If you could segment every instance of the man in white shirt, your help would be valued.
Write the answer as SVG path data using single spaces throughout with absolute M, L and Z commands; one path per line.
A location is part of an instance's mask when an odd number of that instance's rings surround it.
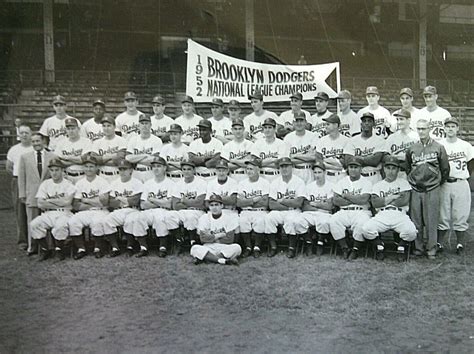
M 188 145 L 193 141 L 198 138 L 199 134 L 198 123 L 204 118 L 194 113 L 194 99 L 190 96 L 186 96 L 182 101 L 182 108 L 183 114 L 175 119 L 175 123 L 180 125 L 183 130 L 182 142 Z
M 144 114 L 137 109 L 138 101 L 137 97 L 135 93 L 130 91 L 125 93 L 124 98 L 124 103 L 126 107 L 126 111 L 123 112 L 118 115 L 115 120 L 116 124 L 116 130 L 119 135 L 126 139 L 130 136 L 134 134 L 138 134 L 139 124 L 138 120 L 140 115 Z
M 390 112 L 379 104 L 380 96 L 379 92 L 377 87 L 373 86 L 368 86 L 366 89 L 366 97 L 368 105 L 359 110 L 357 114 L 360 119 L 365 113 L 369 113 L 373 114 L 375 122 L 375 130 L 374 135 L 379 136 L 386 139 L 390 133 L 396 132 L 396 120 L 391 116 Z
M 339 106 L 340 114 L 339 112 L 340 122 L 341 120 L 339 129 L 341 134 L 349 138 L 359 133 L 360 133 L 360 120 L 356 113 L 351 109 L 351 104 L 352 96 L 349 90 L 343 90 L 339 92 L 337 99 Z
M 168 131 L 171 125 L 174 124 L 174 120 L 170 117 L 164 114 L 166 106 L 166 102 L 163 96 L 157 94 L 152 100 L 152 106 L 154 114 L 151 117 L 151 128 L 152 134 L 160 138 L 164 144 L 165 143 L 169 142 L 169 136 Z
M 211 104 L 211 108 L 212 116 L 208 119 L 212 124 L 213 129 L 212 134 L 213 136 L 224 144 L 226 144 L 232 140 L 231 120 L 224 116 L 224 104 L 222 100 L 218 98 L 213 98 Z
M 105 114 L 106 108 L 105 103 L 102 99 L 98 99 L 93 102 L 92 108 L 93 106 L 93 117 L 89 119 L 82 125 L 81 130 L 81 135 L 87 138 L 92 142 L 104 136 L 104 133 L 102 127 L 101 121 Z
M 229 118 L 232 122 L 233 121 L 236 119 L 241 119 L 240 114 L 241 114 L 241 110 L 240 103 L 236 100 L 230 100 L 227 107 L 227 110 L 229 114 Z
M 283 128 L 281 132 L 280 136 L 285 136 L 294 130 L 293 121 L 294 115 L 297 114 L 303 113 L 307 122 L 311 122 L 311 114 L 307 111 L 302 109 L 303 101 L 303 95 L 299 92 L 290 95 L 290 105 L 291 109 L 286 111 L 282 112 L 279 118 L 281 123 L 283 124 Z
M 170 143 L 163 146 L 159 155 L 164 158 L 167 163 L 167 177 L 171 178 L 175 183 L 183 177 L 181 170 L 181 162 L 188 160 L 189 147 L 181 141 L 183 131 L 182 127 L 178 124 L 172 124 L 168 130 L 168 134 L 170 139 Z
M 263 108 L 264 103 L 262 94 L 258 92 L 255 92 L 248 96 L 249 98 L 253 112 L 245 117 L 244 118 L 245 129 L 248 139 L 254 142 L 258 140 L 264 136 L 263 129 L 263 125 L 264 121 L 268 119 L 273 119 L 276 123 L 279 119 L 278 116 L 273 112 L 268 111 Z
M 436 87 L 432 86 L 426 86 L 423 91 L 423 96 L 426 106 L 420 110 L 420 117 L 429 121 L 430 131 L 430 137 L 434 140 L 438 142 L 446 137 L 446 133 L 444 128 L 444 122 L 446 118 L 451 117 L 451 114 L 445 109 L 437 105 L 438 96 Z
M 318 92 L 315 98 L 316 114 L 312 115 L 310 122 L 312 126 L 311 131 L 316 134 L 318 138 L 321 138 L 327 134 L 326 129 L 326 123 L 323 119 L 329 117 L 332 113 L 327 108 L 329 101 L 329 96 L 324 92 Z
M 413 131 L 416 131 L 416 120 L 420 117 L 419 112 L 420 110 L 413 106 L 413 102 L 414 98 L 413 92 L 411 88 L 402 88 L 400 91 L 400 100 L 402 107 L 394 112 L 392 115 L 397 118 L 396 114 L 400 113 L 401 110 L 404 110 L 410 112 L 411 120 L 410 126 Z M 401 128 L 397 126 L 397 131 Z

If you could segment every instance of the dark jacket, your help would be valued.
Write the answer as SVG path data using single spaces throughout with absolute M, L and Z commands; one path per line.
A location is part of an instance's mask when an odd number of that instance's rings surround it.
M 407 149 L 406 153 L 407 171 L 407 177 L 408 181 L 414 190 L 420 192 L 426 192 L 434 189 L 444 183 L 448 178 L 450 170 L 449 163 L 446 151 L 444 147 L 430 138 L 426 144 L 426 145 L 420 142 L 416 143 Z

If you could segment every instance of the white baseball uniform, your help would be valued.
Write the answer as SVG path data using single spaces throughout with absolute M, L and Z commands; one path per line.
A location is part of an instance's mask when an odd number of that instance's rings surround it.
M 167 115 L 163 115 L 161 118 L 157 118 L 156 115 L 150 116 L 151 120 L 151 130 L 153 135 L 157 136 L 161 134 L 167 133 L 170 127 L 170 125 L 175 123 L 173 119 Z
M 368 112 L 373 114 L 375 119 L 374 135 L 380 136 L 385 139 L 389 136 L 387 129 L 392 132 L 396 132 L 397 123 L 396 118 L 391 115 L 389 111 L 385 108 L 379 105 L 377 109 L 374 110 L 367 106 L 359 110 L 357 113 L 359 120 L 363 114 Z
M 279 117 L 275 113 L 270 111 L 264 110 L 261 115 L 256 115 L 254 112 L 244 117 L 244 126 L 245 130 L 249 135 L 250 140 L 255 142 L 257 139 L 264 138 L 263 131 L 263 123 L 266 119 L 271 118 L 275 120 L 278 124 L 284 124 L 284 122 L 281 123 Z
M 136 155 L 141 155 L 145 154 L 149 156 L 159 154 L 162 146 L 162 140 L 158 137 L 152 134 L 146 139 L 143 139 L 141 135 L 134 135 L 129 138 L 127 142 L 127 154 Z M 138 179 L 143 182 L 154 178 L 154 175 L 151 166 L 145 164 L 137 163 L 134 169 L 132 176 Z
M 306 223 L 306 232 L 310 226 L 314 226 L 317 232 L 323 234 L 328 234 L 330 231 L 330 227 L 329 223 L 331 218 L 331 211 L 320 209 L 316 211 L 305 211 L 301 214 L 303 218 Z M 333 184 L 326 181 L 323 186 L 319 186 L 315 180 L 305 187 L 305 198 L 310 202 L 326 202 L 333 197 Z
M 45 119 L 40 128 L 39 132 L 43 135 L 49 137 L 49 148 L 54 150 L 54 148 L 59 138 L 67 136 L 66 131 L 65 122 L 66 118 L 74 118 L 66 114 L 66 117 L 62 119 L 59 118 L 55 115 L 52 116 Z M 81 125 L 80 121 L 76 119 L 80 128 Z
M 334 184 L 343 178 L 347 176 L 347 174 L 342 165 L 341 160 L 343 156 L 345 147 L 349 140 L 349 138 L 341 134 L 340 134 L 335 138 L 329 135 L 322 137 L 316 144 L 316 152 L 321 154 L 326 165 L 326 181 L 332 184 Z M 330 163 L 332 167 L 328 167 L 327 163 Z
M 210 142 L 204 143 L 201 137 L 191 142 L 189 146 L 189 152 L 193 153 L 200 157 L 209 157 L 213 156 L 217 153 L 221 152 L 223 148 L 222 142 L 215 138 L 211 138 Z M 196 166 L 196 175 L 201 177 L 208 181 L 215 177 L 216 172 L 214 168 L 208 168 L 204 166 Z
M 78 236 L 82 235 L 84 227 L 90 227 L 91 233 L 92 235 L 97 237 L 104 236 L 104 220 L 109 213 L 106 206 L 100 207 L 91 207 L 87 210 L 78 211 L 70 218 L 68 223 L 70 236 Z M 108 181 L 99 176 L 95 176 L 91 182 L 85 176 L 77 182 L 75 186 L 76 188 L 76 192 L 74 198 L 85 202 L 89 199 L 92 199 L 104 194 L 110 192 L 110 187 Z
M 312 115 L 310 120 L 309 122 L 311 123 L 312 127 L 311 131 L 316 134 L 317 138 L 321 138 L 327 134 L 326 128 L 327 124 L 323 119 L 327 118 L 333 114 L 334 113 L 327 110 L 322 114 L 317 113 L 313 115 Z
M 221 153 L 221 157 L 225 159 L 230 163 L 232 163 L 232 160 L 244 160 L 250 155 L 254 148 L 253 145 L 254 145 L 251 141 L 244 139 L 241 143 L 233 140 L 224 145 Z M 230 176 L 239 182 L 246 178 L 246 173 L 245 168 L 240 167 L 230 172 Z
M 93 119 L 95 118 L 89 118 L 81 127 L 81 135 L 87 138 L 92 142 L 101 138 L 105 135 L 103 131 L 102 125 L 100 122 L 98 123 Z
M 137 110 L 137 112 L 132 115 L 125 111 L 121 113 L 117 116 L 115 120 L 116 126 L 116 131 L 121 133 L 123 138 L 128 139 L 131 135 L 135 135 L 139 134 L 139 116 L 143 114 L 142 112 Z
M 286 111 L 285 111 L 280 114 L 278 123 L 283 125 L 284 127 L 288 129 L 293 130 L 294 114 L 294 113 L 291 109 Z M 307 111 L 302 109 L 301 112 L 305 113 L 306 120 L 307 122 L 311 122 L 311 114 Z
M 213 137 L 217 136 L 221 136 L 227 138 L 227 139 L 231 139 L 233 134 L 232 131 L 232 122 L 228 117 L 224 117 L 218 120 L 217 120 L 213 117 L 212 117 L 208 119 L 212 124 L 212 133 Z
M 286 142 L 290 149 L 290 157 L 294 163 L 294 168 L 293 173 L 297 176 L 301 178 L 306 184 L 311 182 L 313 180 L 312 165 L 311 163 L 303 162 L 292 158 L 294 154 L 303 155 L 310 157 L 314 157 L 316 146 L 318 139 L 316 134 L 309 131 L 305 130 L 303 135 L 299 135 L 294 131 L 286 135 L 283 142 Z
M 251 154 L 261 159 L 264 164 L 266 159 L 280 159 L 284 157 L 289 157 L 289 153 L 290 149 L 287 143 L 281 140 L 282 139 L 275 138 L 273 142 L 269 143 L 265 138 L 257 140 L 254 144 Z M 262 176 L 270 182 L 278 177 L 280 173 L 276 165 L 270 167 L 262 167 L 260 171 L 261 176 Z
M 339 127 L 339 130 L 341 134 L 349 138 L 358 133 L 360 133 L 361 129 L 360 128 L 360 119 L 357 115 L 353 110 L 349 110 L 346 112 L 341 112 L 338 114 L 340 118 L 341 123 Z
M 428 110 L 427 107 L 420 109 L 419 114 L 419 119 L 424 119 L 429 122 L 430 132 L 430 137 L 434 140 L 439 142 L 442 139 L 446 138 L 446 134 L 444 128 L 444 122 L 446 118 L 451 117 L 450 112 L 445 109 L 441 107 L 437 106 L 433 111 Z M 413 123 L 416 129 L 416 124 L 417 120 L 415 119 Z
M 66 160 L 71 157 L 80 157 L 87 152 L 92 150 L 92 145 L 89 139 L 81 137 L 77 140 L 73 142 L 69 138 L 65 137 L 58 140 L 55 147 L 54 152 L 57 156 Z M 82 164 L 74 164 L 67 166 L 64 170 L 65 174 L 65 178 L 69 180 L 74 184 L 83 177 L 84 173 L 84 169 Z
M 182 127 L 183 131 L 182 140 L 183 143 L 188 144 L 195 140 L 199 138 L 199 130 L 198 126 L 199 122 L 203 119 L 201 116 L 194 114 L 192 118 L 188 118 L 183 115 L 180 116 L 175 119 L 174 123 L 178 124 Z
M 412 106 L 410 110 L 409 110 L 411 115 L 410 122 L 410 128 L 414 131 L 416 132 L 416 123 L 418 119 L 422 118 L 422 116 L 420 116 L 420 109 L 417 108 Z M 394 115 L 401 112 L 402 108 L 398 109 L 392 113 L 393 119 L 395 122 L 397 119 L 398 118 Z M 398 125 L 397 123 L 397 130 L 399 130 Z
M 400 130 L 399 130 L 392 134 L 386 139 L 387 148 L 390 154 L 397 157 L 397 159 L 401 161 L 405 161 L 406 157 L 406 150 L 415 143 L 419 141 L 419 137 L 417 133 L 411 130 L 407 134 Z M 403 170 L 401 168 L 397 177 L 406 179 L 407 177 L 406 172 Z
M 238 184 L 235 180 L 230 177 L 227 178 L 226 182 L 222 184 L 218 182 L 217 176 L 208 182 L 207 184 L 206 201 L 213 195 L 219 195 L 222 197 L 228 197 L 233 194 L 237 194 L 238 190 Z M 238 217 L 236 207 L 236 205 L 230 206 L 232 205 L 223 205 L 223 213 L 230 213 Z
M 207 184 L 205 180 L 197 176 L 195 176 L 192 182 L 188 183 L 185 182 L 184 178 L 179 181 L 176 185 L 172 195 L 174 197 L 180 199 L 184 197 L 191 199 L 195 199 L 201 195 L 205 195 L 207 191 Z M 186 208 L 188 209 L 177 210 L 179 217 L 180 221 L 183 225 L 185 229 L 190 230 L 195 230 L 199 219 L 204 213 L 204 209 L 190 208 Z
M 239 217 L 240 233 L 249 233 L 253 230 L 257 233 L 265 233 L 265 218 L 268 213 L 266 208 L 243 207 L 241 211 Z M 238 188 L 238 199 L 252 199 L 258 197 L 264 197 L 269 195 L 270 183 L 263 178 L 259 178 L 256 182 L 252 182 L 247 178 L 239 183 Z
M 123 137 L 115 135 L 111 140 L 106 137 L 101 138 L 95 141 L 92 146 L 92 150 L 100 156 L 102 157 L 109 158 L 113 155 L 117 154 L 121 150 L 126 151 L 127 145 L 126 141 Z M 117 167 L 111 163 L 106 165 L 101 165 L 99 168 L 99 172 L 101 176 L 110 182 L 118 178 L 118 174 L 119 172 Z

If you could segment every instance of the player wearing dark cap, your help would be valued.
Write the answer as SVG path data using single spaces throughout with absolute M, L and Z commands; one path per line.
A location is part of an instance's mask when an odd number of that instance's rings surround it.
M 326 123 L 323 119 L 329 117 L 332 113 L 327 108 L 329 101 L 329 97 L 327 93 L 323 92 L 319 92 L 315 97 L 316 114 L 312 115 L 310 122 L 312 126 L 311 131 L 315 133 L 319 139 L 327 134 L 326 129 Z
M 451 117 L 451 114 L 445 109 L 437 105 L 438 95 L 436 87 L 432 86 L 426 86 L 423 91 L 423 96 L 426 106 L 420 109 L 420 119 L 425 119 L 429 121 L 430 125 L 430 137 L 434 140 L 439 142 L 442 139 L 446 137 L 446 133 L 444 129 L 444 122 L 446 118 Z M 416 128 L 416 120 L 414 123 Z
M 199 131 L 198 124 L 203 118 L 195 113 L 194 108 L 194 99 L 190 96 L 185 96 L 181 103 L 183 114 L 175 119 L 175 123 L 180 125 L 183 130 L 182 141 L 188 146 L 191 142 L 199 137 Z
M 171 178 L 175 183 L 183 177 L 181 170 L 181 162 L 189 159 L 189 155 L 188 157 L 189 147 L 181 141 L 181 137 L 182 139 L 183 130 L 180 125 L 176 124 L 172 124 L 168 130 L 168 134 L 170 138 L 170 143 L 163 146 L 160 152 L 160 156 L 166 160 L 167 164 L 167 177 Z
M 125 138 L 133 134 L 138 134 L 139 124 L 138 117 L 144 113 L 137 109 L 138 101 L 136 94 L 130 91 L 124 94 L 124 103 L 126 110 L 118 115 L 115 120 L 116 124 L 116 130 L 118 134 Z
M 227 106 L 227 110 L 229 114 L 229 118 L 232 122 L 233 121 L 236 119 L 241 119 L 240 114 L 241 114 L 241 110 L 240 103 L 236 100 L 230 100 Z
M 103 137 L 104 135 L 101 122 L 104 116 L 106 111 L 106 107 L 105 102 L 101 99 L 97 99 L 93 101 L 92 107 L 93 117 L 89 119 L 82 125 L 81 130 L 81 135 L 87 138 L 92 142 L 98 139 Z
M 311 120 L 311 114 L 307 111 L 302 109 L 303 101 L 303 96 L 300 92 L 296 92 L 290 96 L 290 105 L 291 109 L 281 113 L 279 118 L 280 122 L 284 123 L 283 126 L 283 134 L 280 133 L 280 136 L 285 136 L 294 130 L 293 122 L 295 114 L 303 113 L 308 124 Z
M 160 138 L 163 143 L 169 143 L 169 138 L 168 131 L 170 127 L 174 122 L 172 118 L 168 116 L 164 113 L 166 108 L 166 102 L 165 98 L 161 95 L 155 95 L 152 100 L 153 115 L 151 117 L 151 128 L 152 134 Z
M 231 121 L 229 118 L 224 116 L 224 104 L 222 100 L 218 98 L 213 98 L 211 104 L 211 110 L 212 116 L 208 119 L 212 124 L 212 135 L 224 144 L 225 144 L 232 140 L 232 136 Z
M 245 129 L 247 136 L 251 141 L 255 142 L 260 139 L 264 137 L 263 129 L 263 125 L 264 121 L 268 119 L 272 119 L 276 122 L 280 121 L 278 117 L 274 112 L 268 111 L 263 108 L 264 102 L 264 98 L 262 94 L 258 92 L 255 92 L 248 96 L 249 98 L 253 112 L 244 118 Z
M 341 90 L 336 98 L 338 103 L 340 112 L 339 111 L 340 123 L 339 129 L 341 134 L 349 138 L 355 135 L 360 133 L 360 120 L 356 113 L 351 109 L 352 96 L 349 90 Z
M 411 119 L 410 126 L 412 130 L 416 132 L 416 122 L 419 117 L 420 119 L 420 110 L 413 106 L 414 95 L 411 88 L 406 87 L 401 89 L 399 94 L 400 100 L 402 107 L 394 111 L 392 115 L 396 118 L 396 114 L 400 113 L 402 110 L 410 112 Z M 397 130 L 401 129 L 397 124 Z
M 377 87 L 373 86 L 368 86 L 366 90 L 366 97 L 368 104 L 367 106 L 359 110 L 357 114 L 360 119 L 365 113 L 371 113 L 374 115 L 375 129 L 374 135 L 379 136 L 386 139 L 390 133 L 396 132 L 396 121 L 387 109 L 383 107 L 379 104 L 380 95 Z

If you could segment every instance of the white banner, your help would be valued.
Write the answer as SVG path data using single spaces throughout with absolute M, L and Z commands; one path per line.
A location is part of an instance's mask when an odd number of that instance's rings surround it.
M 256 91 L 262 92 L 266 102 L 288 101 L 291 94 L 298 92 L 302 93 L 304 99 L 313 99 L 318 92 L 325 92 L 332 98 L 336 97 L 340 87 L 340 71 L 339 62 L 316 65 L 281 65 L 257 63 L 234 58 L 211 50 L 193 41 L 188 38 L 186 94 L 193 97 L 195 102 L 209 102 L 214 98 L 220 98 L 227 102 L 233 98 L 241 102 L 248 101 L 248 95 Z M 336 69 L 336 92 L 325 81 L 334 71 Z

